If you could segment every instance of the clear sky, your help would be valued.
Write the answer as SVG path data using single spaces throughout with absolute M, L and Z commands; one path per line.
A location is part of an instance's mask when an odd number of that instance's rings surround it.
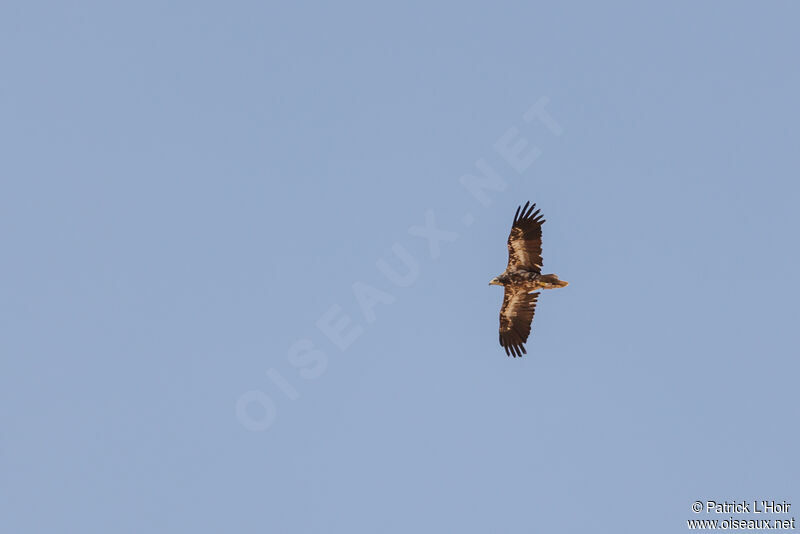
M 797 242 L 800 6 L 795 2 L 606 2 L 412 3 L 378 8 L 374 3 L 160 2 L 6 2 L 0 5 L 0 531 L 12 533 L 377 533 L 684 532 L 696 500 L 788 500 L 800 512 Z M 496 340 L 502 289 L 486 284 L 506 267 L 506 239 L 515 208 L 530 199 L 544 211 L 544 268 L 571 283 L 541 296 L 526 359 L 508 359 Z

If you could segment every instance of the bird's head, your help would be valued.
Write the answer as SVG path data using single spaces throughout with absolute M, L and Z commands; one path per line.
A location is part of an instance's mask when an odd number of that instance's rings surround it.
M 502 282 L 499 281 L 498 277 L 496 277 L 491 280 L 490 279 L 489 285 L 503 285 Z

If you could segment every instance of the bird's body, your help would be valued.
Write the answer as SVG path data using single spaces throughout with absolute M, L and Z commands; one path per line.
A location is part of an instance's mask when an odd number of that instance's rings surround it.
M 504 286 L 508 285 L 529 291 L 535 291 L 541 289 L 549 289 L 566 286 L 568 283 L 564 281 L 560 281 L 556 275 L 550 274 L 542 274 L 535 271 L 521 270 L 507 271 L 496 278 L 500 285 Z
M 508 240 L 509 260 L 505 272 L 490 281 L 490 285 L 501 285 L 505 288 L 503 304 L 501 308 L 500 319 L 499 339 L 507 354 L 516 357 L 527 353 L 524 344 L 529 336 L 536 305 L 539 295 L 538 290 L 565 287 L 568 283 L 559 279 L 556 274 L 541 274 L 542 259 L 541 254 L 541 226 L 545 221 L 538 210 L 534 211 L 535 205 L 528 202 L 517 210 Z

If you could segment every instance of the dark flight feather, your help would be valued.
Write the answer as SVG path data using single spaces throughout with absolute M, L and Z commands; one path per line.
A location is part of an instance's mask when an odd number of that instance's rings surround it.
M 507 354 L 516 357 L 526 353 L 524 345 L 528 338 L 531 330 L 531 326 L 539 293 L 528 293 L 526 289 L 506 285 L 503 302 L 500 313 L 500 320 L 499 339 Z
M 507 271 L 523 270 L 541 272 L 542 262 L 542 225 L 545 221 L 539 210 L 534 211 L 536 204 L 531 204 L 527 201 L 524 207 L 519 207 L 515 215 L 514 221 L 508 239 L 508 247 L 509 257 Z

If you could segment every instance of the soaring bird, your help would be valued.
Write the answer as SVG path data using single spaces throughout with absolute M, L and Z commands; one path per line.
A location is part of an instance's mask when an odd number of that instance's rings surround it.
M 556 274 L 541 274 L 542 262 L 541 250 L 543 217 L 538 209 L 534 211 L 536 204 L 527 203 L 523 206 L 518 207 L 507 242 L 509 255 L 508 264 L 505 272 L 489 281 L 489 285 L 504 285 L 504 298 L 500 313 L 499 341 L 508 355 L 516 357 L 527 353 L 524 344 L 528 339 L 539 294 L 536 290 L 566 287 L 568 282 L 560 280 Z

